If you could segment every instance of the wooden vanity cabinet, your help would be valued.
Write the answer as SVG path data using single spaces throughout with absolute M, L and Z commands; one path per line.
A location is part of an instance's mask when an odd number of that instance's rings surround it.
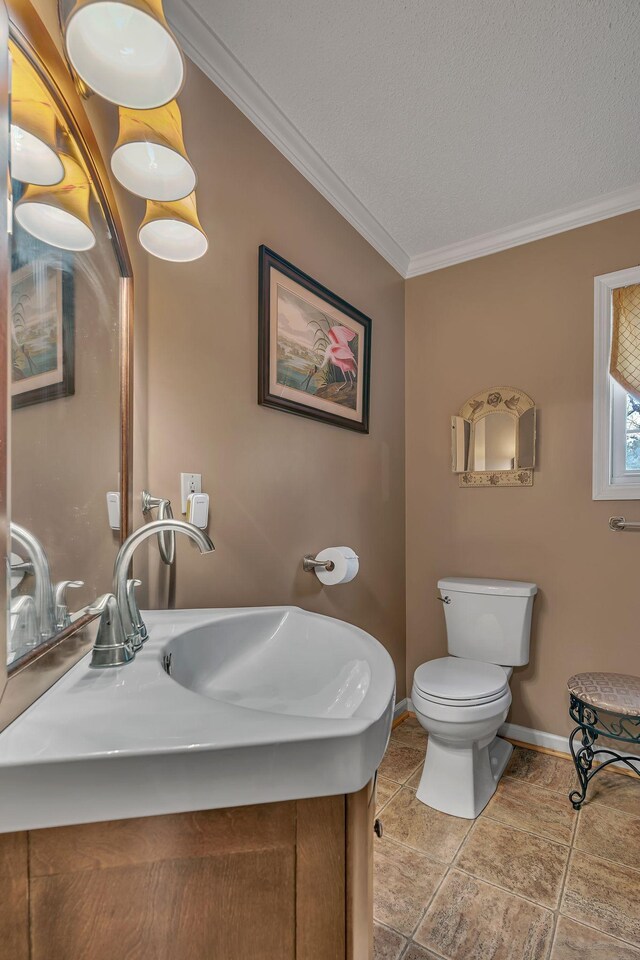
M 356 794 L 46 829 L 0 836 L 0 957 L 4 960 L 288 960 L 372 960 L 372 860 L 374 793 L 371 784 Z

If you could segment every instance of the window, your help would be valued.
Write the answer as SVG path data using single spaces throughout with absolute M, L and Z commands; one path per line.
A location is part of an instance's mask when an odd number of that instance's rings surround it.
M 594 410 L 593 455 L 593 499 L 606 500 L 640 499 L 640 401 L 616 381 L 609 372 L 611 351 L 614 291 L 632 285 L 640 284 L 640 266 L 631 269 L 595 278 Z

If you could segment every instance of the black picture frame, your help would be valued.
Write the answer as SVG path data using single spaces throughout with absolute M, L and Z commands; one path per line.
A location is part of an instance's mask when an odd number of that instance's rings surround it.
M 259 301 L 258 310 L 259 326 L 258 349 L 258 403 L 268 407 L 365 434 L 369 433 L 370 379 L 371 361 L 371 319 L 352 305 L 299 269 L 265 245 L 259 247 Z M 272 332 L 271 299 L 274 270 L 308 291 L 335 311 L 354 321 L 358 328 L 358 355 L 352 359 L 357 366 L 357 378 L 362 377 L 362 387 L 359 419 L 339 414 L 340 403 L 328 398 L 325 402 L 336 407 L 335 412 L 318 409 L 305 403 L 303 390 L 288 389 L 289 396 L 283 396 L 284 388 L 278 384 L 272 383 Z M 357 382 L 347 370 L 339 375 L 345 378 L 343 384 L 338 380 L 333 385 L 338 396 L 340 390 L 347 390 L 352 394 L 357 395 Z M 296 399 L 290 394 L 299 394 L 300 398 Z M 311 382 L 311 372 L 306 382 Z

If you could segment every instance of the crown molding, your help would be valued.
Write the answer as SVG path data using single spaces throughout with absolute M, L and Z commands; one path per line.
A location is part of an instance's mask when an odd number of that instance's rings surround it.
M 406 277 L 409 261 L 408 255 L 354 194 L 292 123 L 187 0 L 172 4 L 168 12 L 169 21 L 187 55 L 293 165 L 332 205 L 402 276 Z
M 410 278 L 438 270 L 466 261 L 489 255 L 553 235 L 636 210 L 640 208 L 640 183 L 631 187 L 603 195 L 592 200 L 564 208 L 551 214 L 526 220 L 507 228 L 487 233 L 468 240 L 461 241 L 411 257 L 405 277 Z

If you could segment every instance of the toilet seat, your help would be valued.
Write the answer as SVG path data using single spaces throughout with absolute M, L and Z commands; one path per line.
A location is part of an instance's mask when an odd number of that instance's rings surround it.
M 436 704 L 453 707 L 462 708 L 492 703 L 502 698 L 509 689 L 508 677 L 503 668 L 496 664 L 454 657 L 445 657 L 423 663 L 416 671 L 414 677 L 414 688 L 423 700 Z

